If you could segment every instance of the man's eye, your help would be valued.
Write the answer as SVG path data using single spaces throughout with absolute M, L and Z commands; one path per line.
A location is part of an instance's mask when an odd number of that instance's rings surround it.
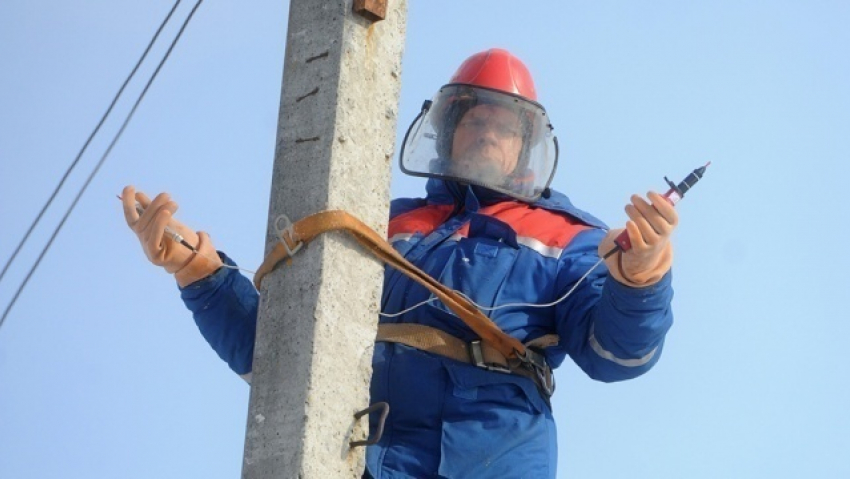
M 514 137 L 519 136 L 519 130 L 515 127 L 503 125 L 500 125 L 496 127 L 498 134 L 504 137 Z
M 494 122 L 483 119 L 469 119 L 461 121 L 460 126 L 481 133 L 490 129 L 492 129 L 500 138 L 511 139 L 520 136 L 520 130 L 515 126 L 502 123 Z

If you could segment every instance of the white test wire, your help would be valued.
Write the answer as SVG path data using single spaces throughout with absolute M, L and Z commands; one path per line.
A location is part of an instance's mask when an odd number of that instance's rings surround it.
M 255 271 L 245 268 L 238 266 L 232 266 L 224 263 L 223 262 L 222 267 L 230 269 L 233 269 L 246 272 L 252 274 L 252 275 L 256 275 L 256 271 Z M 216 260 L 212 258 L 211 257 L 200 252 L 197 253 L 209 260 L 214 261 Z
M 476 303 L 467 295 L 457 290 L 453 290 L 463 297 L 480 310 L 485 311 L 493 311 L 510 307 L 523 307 L 542 308 L 554 306 L 566 300 L 587 277 L 593 271 L 604 262 L 604 258 L 600 258 L 594 265 L 589 268 L 565 294 L 553 302 L 547 303 L 509 303 L 492 307 L 482 306 Z M 438 300 L 435 296 L 397 313 L 387 313 L 379 312 L 379 316 L 390 317 L 396 317 L 404 314 L 425 304 Z
M 216 259 L 208 255 L 203 253 L 199 250 L 186 242 L 184 243 L 185 239 L 180 234 L 175 232 L 168 227 L 165 228 L 165 233 L 169 235 L 174 241 L 188 245 L 193 252 L 215 263 Z M 256 275 L 256 272 L 252 270 L 238 266 L 234 266 L 222 263 L 221 267 L 242 271 Z
M 385 317 L 396 317 L 400 316 L 421 306 L 439 299 L 437 297 L 433 297 L 426 300 L 416 304 L 406 309 L 396 313 L 390 313 L 378 312 L 379 315 Z

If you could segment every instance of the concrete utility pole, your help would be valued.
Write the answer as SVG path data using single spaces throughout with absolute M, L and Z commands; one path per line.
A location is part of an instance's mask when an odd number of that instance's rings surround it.
M 349 449 L 349 441 L 365 438 L 368 432 L 367 417 L 355 422 L 353 415 L 369 405 L 368 386 L 384 268 L 352 240 L 340 233 L 330 233 L 313 241 L 264 280 L 262 285 L 242 479 L 301 478 L 359 478 L 365 466 L 364 448 Z M 271 193 L 267 253 L 276 242 L 274 220 L 281 213 L 294 221 L 326 209 L 345 209 L 385 236 L 388 216 L 390 167 L 394 149 L 406 15 L 406 0 L 291 0 L 277 141 Z

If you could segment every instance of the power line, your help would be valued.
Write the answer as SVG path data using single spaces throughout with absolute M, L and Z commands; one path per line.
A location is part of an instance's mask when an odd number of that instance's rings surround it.
M 0 319 L 0 328 L 2 326 L 15 303 L 26 285 L 57 236 L 66 221 L 89 185 L 105 161 L 132 118 L 134 114 L 148 90 L 172 51 L 203 0 L 198 0 L 184 21 L 172 42 L 142 91 L 116 134 L 94 169 L 88 177 L 60 222 L 55 229 L 49 240 L 19 287 Z M 182 0 L 178 0 L 166 19 L 166 23 L 177 5 Z M 161 30 L 162 25 L 155 35 L 154 40 Z M 56 193 L 55 191 L 51 201 Z
M 165 26 L 182 0 L 177 0 L 159 27 L 134 67 L 114 97 L 111 103 L 65 173 L 49 198 L 25 234 L 0 273 L 0 282 L 10 266 L 53 201 L 69 176 L 78 163 L 96 134 L 97 134 L 119 99 L 126 87 L 133 77 L 146 57 Z

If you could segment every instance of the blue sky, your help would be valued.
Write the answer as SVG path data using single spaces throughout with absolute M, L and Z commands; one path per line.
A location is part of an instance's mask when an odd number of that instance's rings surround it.
M 468 54 L 495 46 L 509 49 L 527 62 L 561 143 L 562 157 L 553 186 L 614 227 L 626 221 L 623 206 L 631 193 L 664 188 L 663 175 L 678 180 L 698 165 L 713 161 L 706 177 L 679 206 L 681 225 L 674 238 L 675 323 L 658 366 L 643 378 L 619 384 L 594 383 L 568 362 L 559 371 L 554 407 L 559 426 L 559 478 L 850 478 L 845 452 L 850 438 L 850 377 L 847 373 L 848 228 L 843 183 L 849 177 L 850 143 L 850 4 L 838 1 L 451 2 L 442 0 L 410 2 L 398 133 Z M 249 389 L 203 342 L 168 275 L 147 263 L 124 221 L 116 196 L 127 183 L 150 193 L 169 191 L 180 204 L 179 219 L 211 234 L 216 245 L 251 269 L 262 259 L 288 9 L 287 1 L 204 2 L 118 145 L 67 223 L 0 331 L 0 478 L 230 478 L 239 476 Z M 169 8 L 172 1 L 90 0 L 82 7 L 67 2 L 7 0 L 0 3 L 0 255 L 5 262 L 100 117 Z M 0 305 L 3 309 L 131 105 L 123 101 L 0 286 Z M 419 196 L 423 182 L 402 176 L 394 164 L 392 196 Z M 129 100 L 143 85 L 137 80 L 127 92 Z M 179 17 L 187 15 L 191 1 L 180 8 Z

